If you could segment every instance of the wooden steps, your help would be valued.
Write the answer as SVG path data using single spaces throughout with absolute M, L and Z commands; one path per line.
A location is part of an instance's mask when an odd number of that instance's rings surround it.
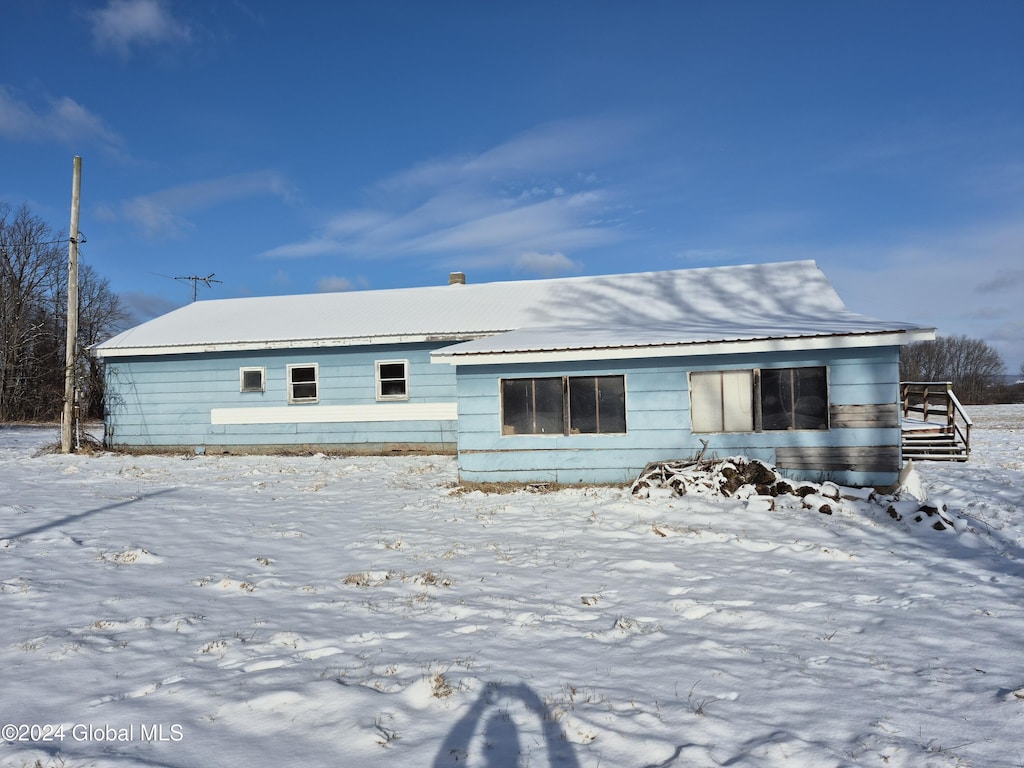
M 902 455 L 904 460 L 911 459 L 917 461 L 967 461 L 969 456 L 967 448 L 954 432 L 944 430 L 916 430 L 904 430 L 902 434 Z
M 904 460 L 931 461 L 968 461 L 970 452 L 970 434 L 972 422 L 954 393 L 950 382 L 901 382 L 902 421 L 902 455 Z

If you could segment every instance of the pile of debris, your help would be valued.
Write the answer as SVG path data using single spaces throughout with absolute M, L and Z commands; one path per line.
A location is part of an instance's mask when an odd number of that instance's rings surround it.
M 961 532 L 967 527 L 967 521 L 960 517 L 950 514 L 944 504 L 930 501 L 913 469 L 893 495 L 881 493 L 872 488 L 844 487 L 831 482 L 816 483 L 788 480 L 771 466 L 759 460 L 738 456 L 722 459 L 701 460 L 702 451 L 696 458 L 653 462 L 647 465 L 631 486 L 631 493 L 638 498 L 679 497 L 691 494 L 700 496 L 734 498 L 762 504 L 767 509 L 802 507 L 831 515 L 845 503 L 864 503 L 901 523 L 923 523 L 937 531 L 950 530 Z
M 682 496 L 690 494 L 748 499 L 755 497 L 770 499 L 785 497 L 799 499 L 802 506 L 815 509 L 825 514 L 832 514 L 834 505 L 840 498 L 841 488 L 832 482 L 820 484 L 792 481 L 783 477 L 772 467 L 761 461 L 740 456 L 723 459 L 658 461 L 648 464 L 631 486 L 631 493 L 641 498 L 648 498 L 654 495 Z

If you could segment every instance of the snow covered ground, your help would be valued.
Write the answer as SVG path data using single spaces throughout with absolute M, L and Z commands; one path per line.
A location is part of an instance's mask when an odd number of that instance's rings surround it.
M 445 456 L 400 458 L 35 455 L 56 430 L 0 427 L 0 766 L 393 766 L 616 767 L 705 766 L 1024 766 L 1024 406 L 975 407 L 974 454 L 967 465 L 920 463 L 917 470 L 930 497 L 955 524 L 941 531 L 913 520 L 912 505 L 897 505 L 845 499 L 827 515 L 796 502 L 656 494 L 640 500 L 619 487 L 488 494 L 456 488 L 454 462 Z

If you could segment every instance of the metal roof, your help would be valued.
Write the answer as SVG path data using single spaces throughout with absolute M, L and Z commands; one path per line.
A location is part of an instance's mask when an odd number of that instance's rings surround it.
M 713 343 L 926 331 L 916 325 L 878 320 L 850 312 L 813 261 L 787 262 L 598 276 L 201 301 L 183 307 L 130 329 L 93 348 L 102 358 L 220 351 L 323 347 L 425 341 L 451 341 L 453 345 L 435 353 L 435 359 L 452 362 L 499 355 L 612 349 L 661 348 Z

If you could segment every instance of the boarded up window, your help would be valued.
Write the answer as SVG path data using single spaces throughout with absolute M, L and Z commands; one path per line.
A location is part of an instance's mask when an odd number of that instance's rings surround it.
M 318 398 L 318 369 L 316 364 L 309 364 L 305 365 L 288 365 L 288 380 L 289 402 L 298 403 L 316 402 Z
M 749 370 L 733 371 L 695 372 L 690 375 L 691 418 L 693 432 L 738 432 L 754 430 L 753 398 L 753 372 Z

